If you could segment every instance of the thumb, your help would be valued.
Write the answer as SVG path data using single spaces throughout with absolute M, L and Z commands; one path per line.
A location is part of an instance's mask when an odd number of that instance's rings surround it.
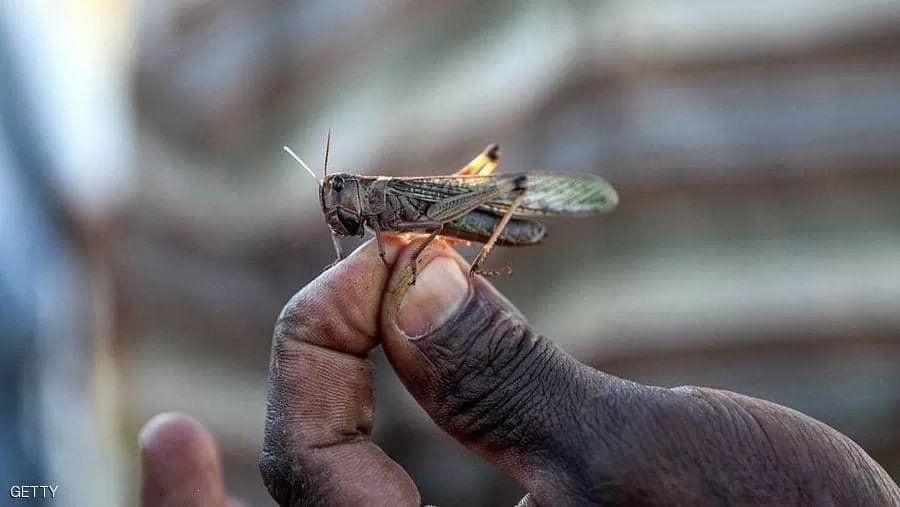
M 437 240 L 419 256 L 415 285 L 411 285 L 411 258 L 418 243 L 413 241 L 398 257 L 382 303 L 381 326 L 385 353 L 403 383 L 436 423 L 454 438 L 522 483 L 540 505 L 568 504 L 577 499 L 586 459 L 583 423 L 578 414 L 585 401 L 600 387 L 594 371 L 571 358 L 549 340 L 534 332 L 519 311 L 482 277 L 469 277 L 466 262 L 452 249 Z

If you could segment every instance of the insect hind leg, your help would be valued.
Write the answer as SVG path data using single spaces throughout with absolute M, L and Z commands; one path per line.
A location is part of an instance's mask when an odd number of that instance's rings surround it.
M 485 148 L 485 150 L 453 175 L 456 176 L 486 176 L 492 174 L 499 164 L 500 158 L 499 146 L 496 144 L 491 144 Z
M 504 228 L 506 227 L 516 210 L 521 204 L 524 199 L 527 186 L 527 176 L 523 175 L 514 180 L 515 188 L 517 195 L 486 243 L 473 262 L 470 269 L 470 276 L 477 274 L 489 277 L 501 274 L 499 271 L 487 270 L 481 270 L 480 267 L 492 249 Z M 507 266 L 505 270 L 507 274 L 511 274 L 511 268 Z

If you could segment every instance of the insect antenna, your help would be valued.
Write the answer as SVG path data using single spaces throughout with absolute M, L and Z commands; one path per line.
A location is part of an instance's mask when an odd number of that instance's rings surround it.
M 321 188 L 322 182 L 316 177 L 314 173 L 289 147 L 285 146 L 282 148 L 303 167 L 317 183 Z
M 330 149 L 332 133 L 332 129 L 331 131 L 330 127 L 327 133 L 325 151 L 324 157 L 323 172 L 325 177 L 327 178 L 327 168 Z

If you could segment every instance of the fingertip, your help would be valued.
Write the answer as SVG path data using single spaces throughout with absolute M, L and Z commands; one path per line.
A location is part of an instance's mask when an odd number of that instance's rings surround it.
M 478 275 L 472 276 L 467 261 L 447 243 L 438 239 L 429 244 L 416 258 L 417 273 L 414 278 L 412 269 L 414 253 L 425 238 L 411 241 L 399 254 L 394 265 L 381 308 L 382 330 L 386 344 L 398 336 L 405 341 L 423 338 L 458 317 L 464 308 L 477 299 L 489 300 L 491 304 L 526 324 L 527 320 L 515 306 L 486 279 Z
M 420 238 L 410 242 L 397 258 L 381 306 L 381 334 L 383 347 L 387 357 L 401 380 L 417 398 L 422 397 L 416 393 L 428 393 L 440 383 L 442 372 L 426 354 L 421 342 L 426 341 L 446 327 L 474 297 L 473 282 L 483 281 L 469 276 L 468 264 L 452 247 L 439 238 L 432 242 L 413 259 L 425 238 Z M 413 285 L 412 262 L 417 262 L 417 274 Z
M 164 461 L 170 461 L 174 458 L 179 459 L 186 459 L 197 462 L 204 462 L 218 457 L 218 450 L 212 437 L 202 424 L 187 415 L 179 413 L 162 413 L 153 417 L 142 429 L 139 436 L 140 447 L 146 460 Z
M 389 276 L 389 270 L 385 263 L 392 264 L 407 243 L 403 237 L 385 235 L 383 239 L 385 258 L 380 256 L 377 241 L 371 240 L 365 243 L 343 260 L 324 272 L 300 290 L 285 304 L 278 317 L 275 330 L 275 343 L 304 342 L 359 357 L 366 357 L 377 344 L 377 324 L 381 298 Z
M 468 274 L 468 265 L 454 249 L 440 239 L 434 241 L 416 256 L 416 252 L 425 239 L 418 239 L 411 242 L 400 252 L 394 265 L 382 309 L 388 325 L 407 338 L 417 338 L 442 325 L 455 314 L 471 294 L 471 280 Z M 413 275 L 413 262 L 417 273 Z
M 414 286 L 409 285 L 411 258 L 415 250 L 414 241 L 398 257 L 382 306 L 382 337 L 386 356 L 403 384 L 439 427 L 472 450 L 518 479 L 529 479 L 529 474 L 543 466 L 531 460 L 534 455 L 554 450 L 553 421 L 566 419 L 565 411 L 557 408 L 568 406 L 584 384 L 579 368 L 571 357 L 532 329 L 519 311 L 483 277 L 469 275 L 466 263 L 449 247 L 439 243 L 424 250 L 419 257 L 419 275 Z M 427 301 L 418 303 L 409 301 L 424 294 Z M 464 291 L 452 286 L 463 284 L 458 277 L 464 280 Z M 428 312 L 438 318 L 429 321 Z
M 260 473 L 270 494 L 282 505 L 293 505 L 301 500 L 314 505 L 316 498 L 328 499 L 336 505 L 404 505 L 409 503 L 385 499 L 417 499 L 417 492 L 406 472 L 369 440 L 374 410 L 373 366 L 368 354 L 382 342 L 378 326 L 382 298 L 391 272 L 389 268 L 407 244 L 403 237 L 383 236 L 384 258 L 380 255 L 377 241 L 368 242 L 303 288 L 287 303 L 279 318 L 274 332 L 268 380 L 265 436 L 259 462 Z M 366 497 L 371 501 L 363 503 L 359 500 Z
M 224 500 L 224 487 L 222 481 L 220 460 L 217 447 L 210 433 L 198 422 L 187 415 L 176 413 L 163 413 L 154 417 L 144 425 L 139 435 L 139 442 L 141 453 L 141 498 L 143 506 L 194 505 L 222 505 Z
M 470 287 L 465 268 L 455 258 L 442 256 L 431 259 L 421 270 L 414 285 L 408 287 L 398 304 L 396 323 L 400 330 L 408 337 L 415 338 L 425 335 L 432 330 L 441 326 L 451 317 L 456 314 L 469 295 Z

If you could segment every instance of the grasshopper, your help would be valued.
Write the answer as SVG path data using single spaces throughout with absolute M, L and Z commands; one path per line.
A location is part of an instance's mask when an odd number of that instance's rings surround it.
M 288 147 L 283 148 L 307 170 L 318 183 L 320 203 L 326 222 L 330 228 L 338 262 L 344 258 L 340 237 L 364 236 L 367 227 L 373 231 L 381 258 L 388 266 L 382 233 L 420 233 L 429 235 L 412 254 L 412 284 L 416 283 L 417 259 L 427 245 L 439 235 L 450 241 L 483 243 L 483 247 L 472 263 L 469 275 L 495 276 L 499 272 L 480 270 L 481 266 L 494 246 L 525 246 L 540 243 L 546 234 L 545 227 L 533 218 L 557 216 L 582 216 L 611 211 L 618 204 L 618 195 L 610 184 L 595 175 L 528 172 L 505 174 L 493 174 L 500 161 L 499 145 L 493 144 L 451 176 L 403 177 L 366 176 L 343 173 L 327 174 L 327 165 L 331 136 L 329 131 L 325 150 L 324 177 L 320 182 L 314 172 Z

